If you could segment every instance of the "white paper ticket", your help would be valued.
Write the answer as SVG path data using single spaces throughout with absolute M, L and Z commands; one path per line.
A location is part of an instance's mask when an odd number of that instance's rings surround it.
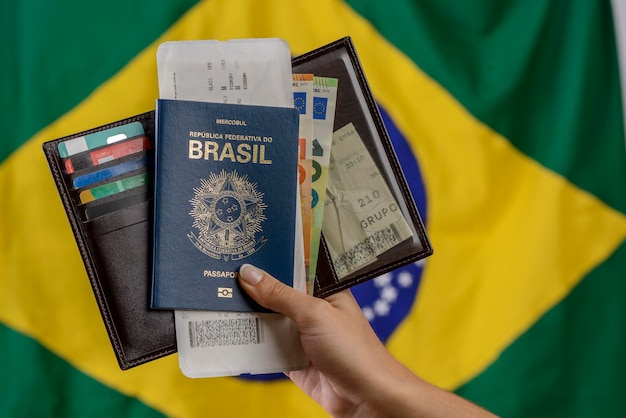
M 224 103 L 293 107 L 293 98 L 291 86 L 291 60 L 289 47 L 284 40 L 276 38 L 264 39 L 237 39 L 225 41 L 209 40 L 167 42 L 160 45 L 157 52 L 158 81 L 161 98 Z
M 293 333 L 293 321 L 282 315 L 269 313 L 265 314 L 255 313 L 183 311 L 175 311 L 175 320 L 180 369 L 185 375 L 193 378 L 238 375 L 244 373 L 270 373 L 290 369 L 305 367 L 308 362 L 298 338 L 285 338 Z
M 412 232 L 397 203 L 375 163 L 365 147 L 361 138 L 351 123 L 334 132 L 333 137 L 324 212 L 323 233 L 329 248 L 333 265 L 340 279 L 361 268 L 377 260 L 378 256 L 411 237 Z

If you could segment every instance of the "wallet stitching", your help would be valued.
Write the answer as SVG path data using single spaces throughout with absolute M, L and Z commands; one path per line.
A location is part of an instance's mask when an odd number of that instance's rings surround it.
M 144 355 L 137 359 L 130 361 L 126 361 L 125 363 L 127 366 L 123 369 L 126 369 L 137 366 L 156 359 L 163 357 L 163 356 L 175 353 L 177 351 L 176 344 L 174 344 L 159 350 L 148 355 Z
M 291 62 L 297 64 L 301 62 L 305 62 L 309 60 L 309 59 L 318 55 L 323 55 L 327 51 L 331 49 L 335 49 L 341 45 L 350 45 L 350 37 L 345 37 L 330 44 L 328 44 L 317 49 L 304 54 L 297 57 Z
M 402 258 L 390 264 L 387 264 L 382 270 L 378 270 L 375 274 L 371 273 L 366 274 L 356 280 L 348 281 L 350 282 L 341 283 L 341 282 L 336 285 L 331 286 L 327 288 L 328 290 L 320 293 L 315 296 L 322 298 L 333 294 L 342 290 L 348 289 L 354 285 L 367 281 L 381 274 L 394 270 L 395 268 L 403 266 L 407 264 L 407 261 L 416 261 L 422 258 L 423 252 L 419 252 L 411 256 Z

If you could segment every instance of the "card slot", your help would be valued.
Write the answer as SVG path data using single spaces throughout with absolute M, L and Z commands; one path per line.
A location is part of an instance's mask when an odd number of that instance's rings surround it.
M 152 216 L 152 199 L 148 199 L 134 204 L 83 222 L 84 228 L 88 237 L 95 238 L 113 231 L 127 227 L 132 225 L 150 220 Z M 143 194 L 138 195 L 143 197 Z
M 61 141 L 57 144 L 57 150 L 60 156 L 63 158 L 111 144 L 145 133 L 142 123 L 137 121 L 129 121 L 125 123 L 115 124 L 105 128 L 81 135 L 77 135 L 71 138 L 65 139 Z
M 61 157 L 63 161 L 65 161 L 74 157 L 82 156 L 84 155 L 88 155 L 94 151 L 100 150 L 109 147 L 116 145 L 125 143 L 130 142 L 138 138 L 147 136 L 143 133 L 141 133 L 136 135 L 130 136 L 125 139 L 107 144 L 104 144 L 95 148 L 82 151 L 67 157 Z
M 127 195 L 145 191 L 152 184 L 153 172 L 151 171 L 147 171 L 145 168 L 127 173 L 121 176 L 96 183 L 90 185 L 82 188 L 74 189 L 70 190 L 70 196 L 73 206 L 77 209 L 81 209 L 84 215 L 84 209 L 93 206 L 114 200 L 120 199 Z M 120 180 L 125 181 L 125 179 L 143 174 L 149 175 L 146 184 L 141 186 L 113 193 L 108 196 L 101 196 L 92 200 L 85 201 L 81 201 L 81 194 L 96 188 L 105 187 Z M 80 216 L 82 220 L 87 220 L 88 218 L 84 216 Z
M 82 187 L 75 188 L 73 191 L 77 193 L 107 184 L 123 179 L 134 176 L 139 174 L 148 173 L 152 179 L 153 173 L 152 168 L 148 166 L 146 167 L 141 167 L 135 170 L 129 171 L 118 175 L 114 177 L 104 179 L 90 184 Z
M 139 170 L 145 167 L 150 167 L 153 161 L 146 157 L 129 160 L 97 170 L 91 171 L 73 178 L 71 182 L 74 189 L 86 188 L 97 184 L 113 180 L 120 177 L 125 174 Z
M 147 186 L 143 186 L 138 188 L 123 192 L 117 195 L 115 195 L 82 205 L 82 216 L 81 221 L 86 222 L 93 221 L 99 218 L 125 209 L 151 200 L 152 196 L 152 189 Z
M 77 170 L 71 174 L 67 174 L 72 181 L 77 177 L 98 171 L 107 169 L 130 161 L 146 159 L 146 166 L 150 166 L 154 163 L 154 158 L 152 150 L 147 150 L 132 154 L 100 164 L 95 166 L 89 167 L 79 170 Z
M 86 169 L 99 167 L 111 161 L 120 161 L 125 158 L 143 152 L 152 148 L 150 140 L 145 134 L 140 134 L 121 141 L 78 153 L 63 159 L 62 162 L 65 174 L 72 174 Z
M 151 241 L 151 222 L 147 219 L 120 228 L 114 228 L 88 240 L 88 245 L 97 273 L 94 285 L 100 308 L 103 312 L 103 317 L 108 319 L 114 332 L 112 340 L 120 361 L 120 366 L 124 369 L 176 351 L 175 331 L 172 311 L 149 309 L 150 286 L 152 270 Z M 122 218 L 130 222 L 140 219 L 140 214 L 147 212 L 148 202 L 146 204 L 128 209 L 105 219 L 100 219 L 90 225 L 92 230 L 99 229 L 106 230 L 105 226 L 110 227 Z
M 106 199 L 116 199 L 124 196 L 124 193 L 131 192 L 134 190 L 151 185 L 153 180 L 153 172 L 144 167 L 140 169 L 126 173 L 117 177 L 109 179 L 81 188 L 72 191 L 72 198 L 77 206 L 102 203 Z

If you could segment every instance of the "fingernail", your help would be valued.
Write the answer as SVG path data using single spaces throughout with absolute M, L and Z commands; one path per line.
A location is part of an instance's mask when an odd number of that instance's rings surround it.
M 239 273 L 242 279 L 247 283 L 254 286 L 262 279 L 263 273 L 257 268 L 249 264 L 245 264 L 240 267 Z

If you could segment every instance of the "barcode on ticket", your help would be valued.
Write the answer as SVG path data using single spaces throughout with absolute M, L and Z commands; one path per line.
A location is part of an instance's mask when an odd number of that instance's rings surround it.
M 339 277 L 344 277 L 361 267 L 376 260 L 377 256 L 397 245 L 405 239 L 411 236 L 411 233 L 403 218 L 399 221 L 388 225 L 382 229 L 373 233 L 346 252 L 333 259 L 333 264 Z
M 257 344 L 263 343 L 261 322 L 259 318 L 236 318 L 232 319 L 228 319 L 197 321 L 188 321 L 190 344 L 191 348 L 213 347 L 220 346 L 233 346 Z

